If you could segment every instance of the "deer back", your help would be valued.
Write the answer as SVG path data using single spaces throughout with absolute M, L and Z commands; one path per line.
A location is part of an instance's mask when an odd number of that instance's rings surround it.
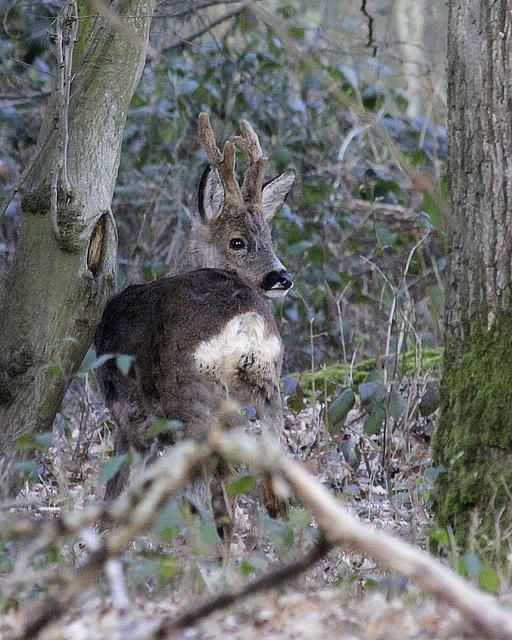
M 274 403 L 278 402 L 278 388 L 282 359 L 282 344 L 272 313 L 266 301 L 234 272 L 217 269 L 201 269 L 143 285 L 134 285 L 117 295 L 108 303 L 94 341 L 98 354 L 127 354 L 134 358 L 127 376 L 118 369 L 115 358 L 109 360 L 100 368 L 100 380 L 103 394 L 116 420 L 122 424 L 128 441 L 138 450 L 148 449 L 149 441 L 145 435 L 154 420 L 180 420 L 186 427 L 185 436 L 195 438 L 205 437 L 211 425 L 211 419 L 227 395 L 239 402 L 240 406 L 251 405 L 263 411 L 275 409 Z M 176 434 L 170 433 L 164 436 L 172 444 Z

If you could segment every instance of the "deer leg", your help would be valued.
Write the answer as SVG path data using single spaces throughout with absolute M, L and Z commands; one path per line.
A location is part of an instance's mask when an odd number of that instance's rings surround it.
M 217 460 L 214 469 L 213 476 L 210 482 L 210 487 L 213 517 L 219 537 L 225 542 L 229 542 L 233 532 L 232 508 L 225 490 L 225 483 L 231 474 L 231 470 L 226 460 L 222 457 Z
M 270 475 L 266 474 L 263 479 L 262 484 L 263 502 L 268 514 L 272 518 L 277 519 L 288 520 L 288 502 L 276 494 L 273 481 Z
M 262 435 L 268 434 L 272 437 L 281 440 L 284 426 L 284 421 L 282 409 L 280 392 L 278 388 L 274 387 L 264 397 L 258 411 L 262 425 Z M 288 502 L 276 494 L 273 481 L 270 474 L 266 474 L 262 481 L 263 503 L 270 517 L 288 520 Z

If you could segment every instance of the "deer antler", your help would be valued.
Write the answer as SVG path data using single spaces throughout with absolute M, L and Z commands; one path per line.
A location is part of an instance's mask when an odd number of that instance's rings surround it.
M 204 113 L 199 113 L 199 131 L 201 144 L 206 153 L 210 165 L 218 171 L 225 193 L 225 205 L 238 206 L 243 203 L 243 197 L 235 176 L 235 144 L 226 140 L 224 147 L 223 152 L 217 147 L 214 134 L 208 114 Z
M 267 158 L 263 154 L 258 138 L 252 127 L 247 120 L 243 120 L 240 125 L 242 132 L 242 136 L 236 136 L 234 140 L 235 146 L 248 156 L 249 160 L 249 165 L 245 173 L 241 193 L 245 202 L 261 206 L 261 199 L 265 168 Z

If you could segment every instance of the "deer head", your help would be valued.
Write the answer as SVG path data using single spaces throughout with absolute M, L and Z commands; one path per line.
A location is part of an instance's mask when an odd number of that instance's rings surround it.
M 193 219 L 193 226 L 185 254 L 178 271 L 201 267 L 231 269 L 266 297 L 282 297 L 292 287 L 292 277 L 276 256 L 272 243 L 269 222 L 282 206 L 295 178 L 295 171 L 291 169 L 263 185 L 266 161 L 257 136 L 249 123 L 244 120 L 241 125 L 242 135 L 224 143 L 222 152 L 217 146 L 208 115 L 202 112 L 199 116 L 199 132 L 202 146 L 206 153 L 209 164 L 203 174 L 199 188 L 198 213 Z M 249 161 L 241 189 L 236 179 L 235 170 L 236 148 L 244 153 Z

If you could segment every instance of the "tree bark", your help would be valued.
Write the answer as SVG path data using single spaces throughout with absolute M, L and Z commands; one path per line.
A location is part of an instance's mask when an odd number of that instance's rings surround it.
M 512 168 L 511 73 L 510 54 L 512 1 L 451 0 L 449 4 L 448 59 L 448 125 L 450 150 L 448 169 L 452 211 L 447 228 L 449 246 L 446 289 L 446 324 L 444 370 L 441 388 L 441 415 L 434 441 L 434 460 L 445 467 L 437 486 L 436 511 L 441 524 L 454 526 L 458 542 L 465 546 L 474 544 L 476 536 L 482 544 L 492 541 L 499 554 L 499 532 L 512 524 L 510 493 L 512 489 L 512 273 Z
M 403 57 L 403 70 L 406 80 L 405 95 L 408 102 L 407 113 L 412 119 L 419 116 L 421 104 L 420 98 L 421 94 L 421 86 L 420 79 L 422 67 L 424 60 L 423 54 L 425 11 L 424 0 L 416 0 L 412 3 L 407 0 L 395 0 L 394 10 L 398 34 Z
M 155 0 L 124 0 L 114 3 L 117 18 L 109 17 L 108 3 L 99 17 L 95 9 L 98 1 L 80 3 L 80 26 L 73 56 L 73 72 L 67 118 L 58 91 L 50 99 L 37 146 L 44 145 L 27 179 L 22 200 L 23 224 L 14 265 L 4 281 L 0 305 L 0 456 L 10 456 L 20 435 L 49 430 L 71 379 L 89 346 L 105 302 L 113 290 L 115 279 L 117 239 L 111 204 L 119 162 L 122 138 L 128 107 L 143 68 L 145 57 L 143 42 L 147 42 Z

